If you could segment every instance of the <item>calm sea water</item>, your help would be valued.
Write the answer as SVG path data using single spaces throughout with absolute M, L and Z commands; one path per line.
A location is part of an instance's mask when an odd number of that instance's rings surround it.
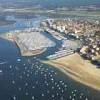
M 92 89 L 81 84 L 76 82 L 63 74 L 63 73 L 51 66 L 46 65 L 41 63 L 40 61 L 40 57 L 35 56 L 31 57 L 21 57 L 20 54 L 19 50 L 14 43 L 8 41 L 0 38 L 0 100 L 100 100 L 100 95 L 99 97 L 100 92 Z M 12 20 L 16 20 L 16 23 L 13 25 L 4 26 L 0 27 L 0 32 L 7 32 L 11 30 L 27 28 L 27 27 L 34 26 L 34 22 L 36 27 L 38 18 L 37 20 L 36 18 L 27 20 L 25 19 L 16 19 L 12 16 L 8 16 L 7 18 Z M 25 23 L 30 23 L 28 22 L 32 22 L 32 24 L 27 24 Z

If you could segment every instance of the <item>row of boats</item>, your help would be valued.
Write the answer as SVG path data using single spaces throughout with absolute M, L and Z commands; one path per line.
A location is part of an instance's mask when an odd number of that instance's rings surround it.
M 69 50 L 65 49 L 67 50 L 62 50 L 54 53 L 54 54 L 47 57 L 47 59 L 50 59 L 51 60 L 59 58 L 70 55 L 74 53 L 74 50 Z

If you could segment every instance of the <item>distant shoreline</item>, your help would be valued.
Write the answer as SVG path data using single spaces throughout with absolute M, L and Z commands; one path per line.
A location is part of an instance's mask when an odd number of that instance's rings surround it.
M 0 27 L 3 26 L 14 24 L 16 21 L 12 21 L 4 20 L 0 20 Z
M 72 10 L 68 9 L 70 10 L 66 9 L 59 9 L 61 8 L 57 9 L 54 9 L 50 10 L 52 9 L 48 9 L 38 8 L 30 7 L 28 8 L 5 8 L 7 9 L 2 8 L 2 12 L 6 13 L 10 14 L 8 13 L 13 14 L 17 13 L 22 14 L 28 14 L 26 13 L 35 14 L 42 14 L 46 15 L 44 14 L 49 15 L 53 15 L 62 16 L 60 15 L 65 16 L 88 16 L 86 17 L 90 16 L 97 17 L 95 16 L 100 17 L 100 10 L 95 10 L 81 9 L 75 9 L 73 8 Z

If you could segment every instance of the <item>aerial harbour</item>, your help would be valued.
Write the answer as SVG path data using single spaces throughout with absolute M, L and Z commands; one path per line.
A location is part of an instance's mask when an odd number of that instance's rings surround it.
M 69 18 L 67 23 L 67 20 L 59 20 L 47 19 L 46 21 L 40 22 L 40 28 L 31 28 L 19 31 L 13 31 L 9 33 L 7 33 L 8 39 L 12 39 L 17 44 L 20 49 L 22 55 L 24 56 L 25 53 L 23 52 L 26 52 L 27 57 L 28 55 L 29 50 L 30 52 L 34 51 L 32 52 L 34 53 L 29 53 L 29 56 L 31 56 L 36 53 L 34 52 L 37 51 L 36 55 L 40 52 L 38 52 L 39 50 L 42 54 L 43 53 L 42 50 L 44 51 L 49 47 L 53 47 L 57 44 L 51 40 L 46 36 L 45 36 L 44 32 L 48 32 L 46 33 L 49 34 L 57 40 L 62 42 L 62 43 L 59 49 L 63 50 L 61 51 L 66 50 L 63 52 L 71 51 L 76 52 L 80 49 L 79 53 L 83 55 L 85 55 L 85 53 L 84 53 L 88 48 L 88 44 L 86 43 L 90 41 L 89 45 L 91 46 L 93 42 L 93 46 L 94 50 L 96 48 L 96 51 L 94 51 L 91 47 L 92 52 L 90 53 L 94 52 L 93 53 L 96 52 L 96 53 L 98 59 L 99 61 L 100 54 L 99 49 L 100 51 L 100 45 L 99 38 L 100 40 L 99 33 L 100 30 L 99 25 L 100 25 L 99 21 L 95 21 L 91 22 L 85 21 L 81 23 L 79 20 L 75 21 L 70 19 Z M 93 56 L 92 54 L 89 56 L 95 57 L 95 55 Z M 85 50 L 85 46 L 87 45 L 87 48 Z M 68 28 L 70 25 L 70 29 Z M 90 59 L 93 60 L 93 58 Z M 82 28 L 79 27 L 81 26 Z M 91 30 L 89 29 L 92 28 Z M 53 24 L 54 23 L 56 24 Z M 35 34 L 37 35 L 34 35 Z M 41 38 L 38 38 L 39 37 Z
M 13 42 L 14 40 L 19 47 L 22 55 L 23 56 L 30 56 L 35 55 L 41 53 L 45 51 L 47 47 L 51 47 L 55 45 L 54 41 L 53 43 L 49 38 L 47 38 L 43 35 L 43 31 L 38 28 L 36 29 L 32 28 L 34 29 L 31 28 L 29 29 L 28 29 L 21 31 L 17 31 L 13 33 L 12 31 L 13 34 L 9 34 L 8 32 L 8 36 L 13 39 Z
M 98 29 L 100 28 L 97 28 L 99 23 L 97 24 L 95 24 L 95 29 L 92 30 L 86 34 L 82 33 L 77 30 L 79 33 L 73 32 L 73 28 L 75 28 L 76 27 L 72 27 L 72 31 L 71 29 L 69 33 L 67 29 L 66 31 L 63 25 L 59 24 L 58 30 L 54 28 L 56 27 L 55 26 L 51 27 L 47 26 L 46 22 L 50 22 L 51 19 L 46 19 L 46 20 L 41 21 L 39 27 L 35 28 L 27 28 L 23 30 L 19 30 L 11 31 L 7 33 L 3 36 L 2 34 L 1 37 L 10 41 L 14 43 L 19 49 L 21 56 L 31 57 L 37 55 L 37 56 L 43 54 L 48 51 L 48 48 L 56 48 L 57 43 L 60 42 L 62 43 L 58 45 L 60 47 L 53 51 L 52 54 L 47 53 L 49 54 L 44 58 L 47 60 L 40 59 L 40 61 L 41 63 L 53 66 L 59 70 L 63 73 L 71 78 L 77 82 L 79 82 L 94 89 L 99 90 L 100 88 L 100 82 L 99 73 L 100 75 L 99 69 L 99 65 L 93 64 L 91 63 L 95 61 L 94 60 L 98 62 L 100 61 L 100 50 L 99 45 L 100 45 L 98 40 L 99 36 L 98 35 L 99 31 Z M 54 22 L 58 23 L 63 23 L 63 19 L 59 20 L 52 19 Z M 94 44 L 93 48 L 88 48 L 91 46 L 86 42 L 90 42 Z M 85 50 L 90 49 L 95 51 L 93 52 L 92 50 L 91 55 Z M 91 79 L 98 82 L 93 83 L 95 82 L 90 81 Z M 48 34 L 52 37 L 49 40 Z M 93 36 L 94 32 L 97 36 L 95 37 Z M 21 60 L 19 59 L 16 61 L 20 62 Z M 83 74 L 79 72 L 82 70 L 83 72 Z M 71 18 L 69 22 L 72 23 L 72 22 Z M 54 39 L 57 41 L 54 41 L 53 42 L 52 38 Z M 90 58 L 93 57 L 94 57 L 97 59 Z M 80 63 L 77 64 L 78 60 Z M 95 33 L 95 31 L 98 32 L 98 33 Z M 94 53 L 95 52 L 96 52 L 96 56 Z M 82 68 L 84 65 L 84 69 Z M 1 73 L 3 73 L 2 71 L 1 69 Z M 82 76 L 84 76 L 86 77 L 82 77 Z M 76 19 L 75 22 L 76 24 Z M 67 63 L 64 62 L 69 62 Z M 3 62 L 2 65 L 4 64 Z M 64 66 L 69 66 L 67 67 Z M 77 70 L 74 69 L 76 68 Z M 92 55 L 94 54 L 94 56 Z M 89 73 L 88 71 L 89 69 Z M 77 22 L 78 24 L 78 21 Z M 94 22 L 93 23 L 94 25 Z M 45 35 L 46 34 L 48 35 Z M 91 38 L 88 38 L 89 37 Z M 91 40 L 88 40 L 89 39 Z M 92 41 L 94 42 L 91 42 Z M 74 59 L 74 62 L 73 61 Z M 73 65 L 74 64 L 74 67 Z M 78 70 L 79 69 L 81 70 Z M 81 80 L 80 78 L 81 77 Z M 14 85 L 14 82 L 13 83 Z
M 99 5 L 100 1 L 99 0 L 89 1 L 84 0 L 84 3 L 80 0 L 76 3 L 75 0 L 69 1 L 71 0 L 61 0 L 55 1 L 51 0 L 43 0 L 45 1 L 37 0 L 22 1 L 10 0 L 6 2 L 2 0 L 0 2 L 0 92 L 0 100 L 59 100 L 100 100 L 100 9 Z
M 96 21 L 91 22 L 85 21 L 81 23 L 79 20 L 76 21 L 69 19 L 68 18 L 67 29 L 66 28 L 66 23 L 64 23 L 65 21 L 61 19 L 62 20 L 47 19 L 47 20 L 40 23 L 40 28 L 31 28 L 19 31 L 15 31 L 8 33 L 8 38 L 12 38 L 19 48 L 22 56 L 29 56 L 38 55 L 43 53 L 47 51 L 48 49 L 56 46 L 56 43 L 43 34 L 43 32 L 48 32 L 45 34 L 49 34 L 58 41 L 61 41 L 61 43 L 58 49 L 52 54 L 47 56 L 48 61 L 41 61 L 44 63 L 56 66 L 65 66 L 66 62 L 65 64 L 64 60 L 66 61 L 68 57 L 70 58 L 72 54 L 72 56 L 71 61 L 68 62 L 73 62 L 73 55 L 76 55 L 76 61 L 77 59 L 81 61 L 82 61 L 83 66 L 85 63 L 90 66 L 89 70 L 93 71 L 94 75 L 92 76 L 90 72 L 89 74 L 93 77 L 97 77 L 99 79 L 99 77 L 100 72 L 98 71 L 99 69 L 94 70 L 95 68 L 99 68 L 99 65 L 95 65 L 96 63 L 93 65 L 92 64 L 93 61 L 100 63 L 100 51 L 99 30 L 99 25 L 100 23 Z M 95 89 L 100 89 L 100 80 L 99 80 L 98 80 L 97 84 L 95 84 L 87 80 L 83 81 L 84 77 L 81 79 L 77 79 L 78 78 L 77 76 L 73 78 L 76 79 L 84 84 L 91 87 Z M 67 58 L 63 60 L 61 65 L 60 64 L 58 61 L 62 59 L 65 58 Z M 88 24 L 83 27 L 82 25 L 84 25 L 84 23 L 86 23 Z M 73 72 L 73 67 L 72 68 L 69 72 Z M 93 27 L 89 32 L 88 29 L 89 28 L 90 28 Z M 69 77 L 73 76 L 71 75 L 73 74 L 68 74 Z M 77 72 L 76 73 L 80 76 L 80 74 L 81 73 Z M 89 61 L 89 62 L 86 63 L 85 59 Z M 70 63 L 69 67 L 73 66 L 72 65 Z M 87 68 L 84 70 L 86 71 L 88 67 L 87 65 Z M 67 70 L 67 67 L 63 69 Z M 68 26 L 70 26 L 70 30 L 68 27 Z M 80 65 L 76 64 L 74 64 L 78 66 Z M 81 65 L 78 69 L 82 67 Z M 81 30 L 80 27 L 80 26 L 82 26 Z M 90 42 L 88 45 L 87 42 Z M 89 80 L 91 80 L 91 77 L 90 78 Z M 55 26 L 58 25 L 60 26 Z M 85 27 L 86 29 L 83 28 Z M 86 32 L 83 31 L 85 30 Z M 93 47 L 90 46 L 92 45 Z M 84 38 L 85 36 L 85 40 Z M 94 66 L 94 68 L 92 67 Z M 95 78 L 94 79 L 95 82 Z M 67 23 L 67 20 L 66 21 Z M 53 24 L 54 23 L 56 24 Z M 74 30 L 76 31 L 73 31 Z M 94 37 L 95 36 L 97 37 Z M 89 63 L 91 64 L 88 64 Z M 85 75 L 85 72 L 84 73 Z

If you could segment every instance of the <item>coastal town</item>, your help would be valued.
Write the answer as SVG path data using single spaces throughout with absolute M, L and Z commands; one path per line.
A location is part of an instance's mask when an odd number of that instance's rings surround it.
M 88 59 L 92 61 L 96 61 L 95 60 L 99 62 L 100 62 L 100 23 L 97 19 L 96 21 L 94 20 L 76 20 L 68 19 L 62 20 L 56 19 L 58 20 L 47 20 L 41 23 L 41 26 L 42 24 L 45 28 L 46 29 L 48 28 L 52 30 L 61 34 L 62 36 L 60 37 L 64 37 L 64 38 L 69 36 L 74 38 L 74 40 L 80 40 L 82 44 L 81 45 L 81 46 L 74 51 L 77 52 L 77 50 L 78 50 L 78 53 L 83 57 Z M 66 45 L 68 45 L 67 43 Z
M 43 55 L 42 59 L 40 58 L 39 57 L 39 61 L 44 64 L 53 66 L 58 69 L 66 75 L 75 80 L 85 85 L 97 90 L 100 90 L 100 69 L 99 71 L 100 65 L 100 24 L 99 20 L 91 20 L 93 21 L 88 20 L 80 21 L 82 20 L 68 19 L 47 19 L 41 21 L 40 24 L 37 28 L 27 28 L 23 30 L 18 30 L 12 31 L 6 34 L 6 37 L 16 44 L 20 51 L 21 56 L 27 57 L 28 56 L 34 57 Z
M 46 32 L 51 33 L 52 33 L 53 37 L 54 37 L 60 41 L 65 41 L 64 42 L 62 42 L 62 48 L 61 46 L 60 51 L 56 52 L 52 55 L 48 56 L 48 59 L 50 59 L 46 61 L 42 61 L 43 63 L 54 66 L 61 71 L 66 75 L 67 75 L 78 82 L 79 82 L 93 88 L 93 89 L 100 90 L 100 69 L 99 71 L 100 65 L 100 25 L 99 20 L 86 20 L 82 21 L 78 20 L 67 19 L 68 21 L 60 19 L 61 20 L 56 20 L 52 19 L 54 20 L 47 20 L 42 22 L 41 24 Z M 75 44 L 76 42 L 76 46 Z M 66 24 L 63 24 L 64 23 Z M 57 34 L 54 34 L 55 33 Z M 61 38 L 58 38 L 59 37 Z
M 61 58 L 61 57 L 70 55 L 77 52 L 77 53 L 85 59 L 87 59 L 93 62 L 97 62 L 99 65 L 100 61 L 100 24 L 99 20 L 84 20 L 68 19 L 47 19 L 43 21 L 40 24 L 39 28 L 31 28 L 19 31 L 15 31 L 8 33 L 8 37 L 13 39 L 20 49 L 22 57 L 23 56 L 29 56 L 41 54 L 47 51 L 47 47 L 48 48 L 52 47 L 51 48 L 56 46 L 57 43 L 56 43 L 50 39 L 49 38 L 48 36 L 45 36 L 45 34 L 50 35 L 56 40 L 61 42 L 61 44 L 57 50 L 51 55 L 47 56 L 48 59 L 54 59 Z

